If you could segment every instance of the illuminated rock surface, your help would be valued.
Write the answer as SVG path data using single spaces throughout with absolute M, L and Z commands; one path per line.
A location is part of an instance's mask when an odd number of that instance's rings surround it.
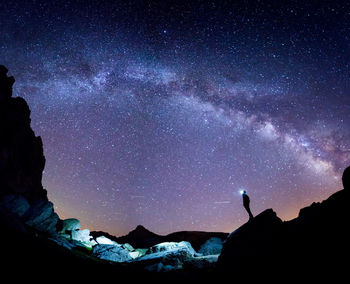
M 200 248 L 198 252 L 199 253 L 203 255 L 219 255 L 221 252 L 223 245 L 223 241 L 219 238 L 213 237 L 206 241 Z
M 59 231 L 59 233 L 65 234 L 69 234 L 73 231 L 78 230 L 80 230 L 81 226 L 81 224 L 79 220 L 74 218 L 70 218 L 68 219 L 62 220 L 59 225 L 61 227 Z
M 94 246 L 92 251 L 93 255 L 101 259 L 108 260 L 116 262 L 125 262 L 133 259 L 130 255 L 128 250 L 122 248 L 122 247 L 115 245 L 99 244 L 95 246 Z

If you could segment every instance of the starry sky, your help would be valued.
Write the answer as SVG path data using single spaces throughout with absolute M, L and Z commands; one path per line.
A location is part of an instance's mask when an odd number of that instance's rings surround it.
M 140 224 L 160 235 L 182 230 L 220 231 L 231 232 L 249 219 L 238 190 L 245 189 L 250 197 L 253 215 L 272 207 L 281 219 L 286 220 L 296 217 L 300 208 L 324 199 L 341 188 L 341 173 L 350 163 L 350 85 L 349 81 L 350 33 L 350 5 L 348 1 L 58 1 L 32 1 L 0 1 L 0 60 L 16 79 L 14 94 L 25 98 L 31 109 L 32 127 L 37 135 L 42 137 L 46 159 L 43 184 L 61 219 L 73 217 L 81 220 L 82 228 L 105 231 L 118 236 L 125 234 Z

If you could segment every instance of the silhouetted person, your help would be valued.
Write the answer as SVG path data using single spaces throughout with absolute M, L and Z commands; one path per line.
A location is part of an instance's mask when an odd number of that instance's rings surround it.
M 350 190 L 350 166 L 346 168 L 343 173 L 342 177 L 342 181 L 344 188 L 345 189 L 346 189 Z
M 8 77 L 7 74 L 8 70 L 5 66 L 1 65 L 0 66 L 0 99 L 5 98 L 10 98 L 12 95 L 12 85 L 13 85 L 15 81 L 14 77 Z
M 242 193 L 243 201 L 243 205 L 244 207 L 247 211 L 249 215 L 249 220 L 252 220 L 253 219 L 253 215 L 250 209 L 250 199 L 248 195 L 247 195 L 245 190 L 243 190 Z

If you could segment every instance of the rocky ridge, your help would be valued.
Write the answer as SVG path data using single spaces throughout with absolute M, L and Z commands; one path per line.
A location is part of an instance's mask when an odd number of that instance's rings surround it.
M 300 210 L 298 217 L 289 221 L 282 221 L 272 209 L 267 209 L 245 224 L 230 234 L 223 244 L 223 248 L 218 260 L 217 267 L 221 273 L 230 273 L 234 267 L 238 275 L 242 276 L 253 270 L 260 275 L 274 275 L 287 274 L 303 275 L 318 277 L 333 275 L 334 277 L 346 274 L 346 261 L 349 252 L 348 205 L 350 200 L 349 187 L 333 194 L 324 201 L 315 203 Z M 343 177 L 349 180 L 349 167 Z

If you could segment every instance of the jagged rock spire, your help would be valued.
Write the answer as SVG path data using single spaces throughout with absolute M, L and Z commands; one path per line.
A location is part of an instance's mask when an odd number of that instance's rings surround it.
M 20 97 L 12 97 L 12 87 L 15 81 L 13 77 L 7 76 L 8 70 L 5 66 L 0 65 L 0 197 L 11 194 L 21 194 L 30 201 L 39 200 L 47 200 L 46 190 L 42 187 L 42 174 L 45 164 L 45 158 L 43 152 L 43 146 L 41 138 L 36 136 L 30 125 L 30 110 L 28 105 L 24 99 Z
M 14 77 L 13 76 L 9 77 L 7 76 L 8 70 L 5 66 L 1 65 L 0 66 L 0 100 L 6 98 L 10 98 L 12 95 L 12 87 L 15 81 Z

